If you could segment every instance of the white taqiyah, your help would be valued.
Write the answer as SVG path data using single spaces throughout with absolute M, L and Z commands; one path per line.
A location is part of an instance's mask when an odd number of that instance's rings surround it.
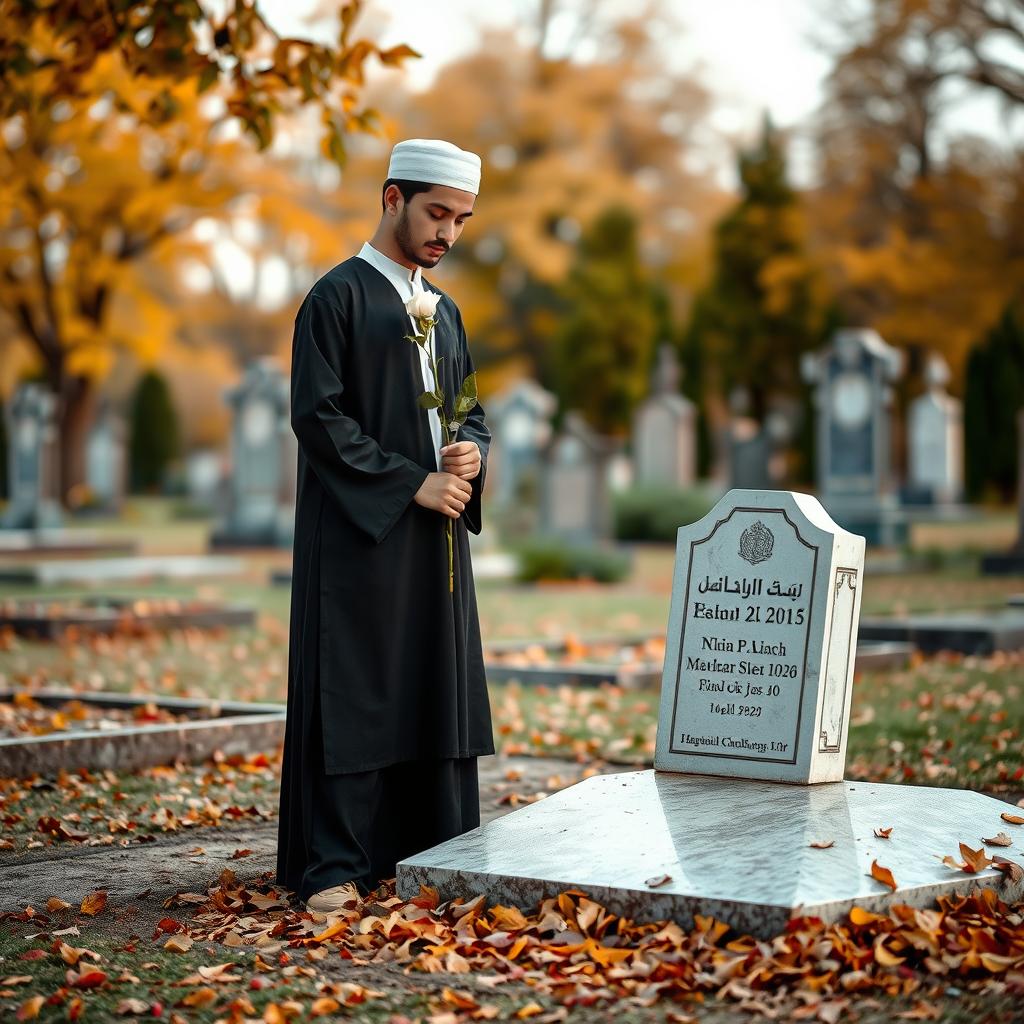
M 448 186 L 478 195 L 481 175 L 481 159 L 477 154 L 463 149 L 447 141 L 435 139 L 408 139 L 396 144 L 392 150 L 387 177 L 428 182 L 432 184 Z

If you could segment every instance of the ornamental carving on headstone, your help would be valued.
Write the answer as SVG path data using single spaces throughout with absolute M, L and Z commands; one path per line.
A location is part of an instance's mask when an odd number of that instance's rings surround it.
M 743 531 L 740 538 L 739 551 L 740 556 L 752 566 L 766 561 L 771 557 L 774 547 L 774 534 L 759 520 Z

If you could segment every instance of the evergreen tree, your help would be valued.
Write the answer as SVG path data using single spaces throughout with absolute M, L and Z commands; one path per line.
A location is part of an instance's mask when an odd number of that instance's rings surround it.
M 554 339 L 553 386 L 563 408 L 577 408 L 595 429 L 612 435 L 627 433 L 635 406 L 646 396 L 658 329 L 666 314 L 663 304 L 646 275 L 638 254 L 636 219 L 630 210 L 614 205 L 603 212 L 582 236 L 564 292 L 570 312 Z
M 796 193 L 788 183 L 782 141 L 766 117 L 758 144 L 739 155 L 738 170 L 743 192 L 738 203 L 715 227 L 714 269 L 708 286 L 698 295 L 682 343 L 682 360 L 699 403 L 710 390 L 723 396 L 739 386 L 748 393 L 751 416 L 762 422 L 772 397 L 802 398 L 804 386 L 800 376 L 800 356 L 824 343 L 830 313 L 821 278 L 804 253 L 804 217 Z
M 157 490 L 162 483 L 166 469 L 179 452 L 179 426 L 170 391 L 165 379 L 156 370 L 150 370 L 142 375 L 136 388 L 131 407 L 129 464 L 132 490 L 137 493 Z
M 1020 306 L 1010 303 L 998 322 L 969 354 L 966 369 L 964 418 L 965 416 L 966 486 L 968 496 L 976 500 L 994 496 L 1006 501 L 1012 501 L 1016 490 L 1018 470 L 1018 436 L 1016 417 L 1024 407 L 1024 317 Z

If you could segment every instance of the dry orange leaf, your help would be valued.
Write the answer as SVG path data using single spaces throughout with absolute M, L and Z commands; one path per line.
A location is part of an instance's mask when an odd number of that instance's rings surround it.
M 1001 813 L 1001 819 L 1011 824 L 1020 825 L 1024 825 L 1024 816 L 1017 815 L 1006 812 Z
M 44 1001 L 45 997 L 41 995 L 37 995 L 25 1000 L 19 1007 L 16 1013 L 16 1019 L 22 1021 L 37 1018 Z
M 897 887 L 897 883 L 890 869 L 879 865 L 877 860 L 873 860 L 870 873 L 871 877 L 895 891 Z
M 181 1005 L 193 1007 L 204 1007 L 209 1005 L 218 999 L 217 993 L 212 987 L 204 986 L 189 993 L 180 1000 Z
M 830 840 L 820 840 L 814 841 L 809 844 L 809 848 L 822 849 L 828 849 L 834 847 L 834 840 L 828 839 Z
M 194 940 L 186 934 L 181 934 L 176 934 L 171 936 L 164 945 L 164 948 L 176 953 L 184 953 L 191 949 Z
M 887 828 L 876 828 L 874 831 L 874 835 L 879 838 L 889 839 L 893 830 L 892 826 Z
M 652 888 L 661 886 L 671 881 L 672 877 L 666 873 L 658 876 L 653 876 L 645 881 L 645 885 Z
M 536 1015 L 543 1012 L 543 1007 L 539 1004 L 535 1002 L 530 1002 L 522 1007 L 517 1011 L 515 1016 L 520 1019 L 525 1019 Z
M 99 890 L 88 894 L 83 900 L 81 904 L 81 912 L 89 916 L 94 916 L 102 911 L 106 905 L 107 897 L 107 891 Z
M 333 1014 L 340 1009 L 340 1004 L 336 999 L 329 997 L 319 997 L 313 1001 L 310 1010 L 310 1016 L 315 1017 Z
M 1000 832 L 995 837 L 982 839 L 983 843 L 990 846 L 1007 847 L 1012 845 L 1013 841 L 1009 836 L 1002 832 Z
M 992 867 L 1006 875 L 1007 880 L 1013 883 L 1018 883 L 1024 880 L 1024 869 L 1017 863 L 997 855 L 992 857 Z
M 849 916 L 851 923 L 858 926 L 862 926 L 873 922 L 885 920 L 885 916 L 873 913 L 855 905 L 850 911 Z
M 52 913 L 60 910 L 64 910 L 70 908 L 71 904 L 56 897 L 51 897 L 47 902 L 46 906 L 48 911 Z

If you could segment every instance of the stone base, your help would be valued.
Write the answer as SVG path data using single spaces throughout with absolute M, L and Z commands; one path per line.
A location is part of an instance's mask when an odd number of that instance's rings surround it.
M 616 913 L 640 921 L 672 919 L 689 928 L 695 914 L 714 916 L 742 932 L 765 938 L 781 931 L 791 916 L 812 915 L 829 922 L 839 920 L 856 905 L 877 913 L 897 902 L 926 908 L 939 896 L 993 887 L 1008 902 L 1024 897 L 1024 883 L 1011 884 L 991 868 L 970 876 L 941 864 L 946 854 L 959 858 L 960 841 L 977 850 L 983 837 L 1012 831 L 1015 845 L 994 852 L 1019 863 L 1024 855 L 1024 831 L 1000 821 L 1006 803 L 969 791 L 850 782 L 797 786 L 646 770 L 591 778 L 398 863 L 398 895 L 410 899 L 423 884 L 437 888 L 442 900 L 486 894 L 488 901 L 533 910 L 540 901 L 569 888 L 580 889 Z M 894 892 L 869 876 L 873 859 L 892 871 L 898 886 Z M 889 840 L 874 836 L 877 828 L 893 828 Z M 829 849 L 811 848 L 812 842 L 832 842 Z
M 1024 612 L 1011 610 L 983 613 L 970 613 L 923 615 L 879 619 L 871 618 L 862 619 L 859 628 L 859 637 L 864 640 L 911 643 L 918 651 L 930 654 L 947 651 L 976 655 L 985 655 L 1000 651 L 1024 649 Z
M 76 731 L 70 730 L 35 736 L 0 737 L 0 777 L 55 776 L 61 771 L 109 768 L 124 772 L 180 761 L 198 764 L 219 750 L 227 756 L 273 751 L 283 742 L 287 710 L 283 704 L 237 702 L 155 695 L 139 696 L 106 692 L 88 693 L 56 690 L 0 691 L 0 703 L 13 701 L 17 692 L 26 692 L 39 703 L 57 708 L 74 699 L 99 707 L 132 709 L 151 702 L 178 715 L 196 716 L 191 721 Z
M 0 564 L 0 582 L 9 583 L 49 585 L 67 583 L 102 585 L 116 581 L 162 578 L 183 578 L 216 577 L 241 574 L 245 566 L 240 560 L 218 556 L 170 555 L 103 558 L 71 560 L 46 560 L 34 562 Z
M 984 575 L 1019 575 L 1024 576 L 1024 548 L 1002 553 L 983 556 L 981 560 L 981 570 Z

